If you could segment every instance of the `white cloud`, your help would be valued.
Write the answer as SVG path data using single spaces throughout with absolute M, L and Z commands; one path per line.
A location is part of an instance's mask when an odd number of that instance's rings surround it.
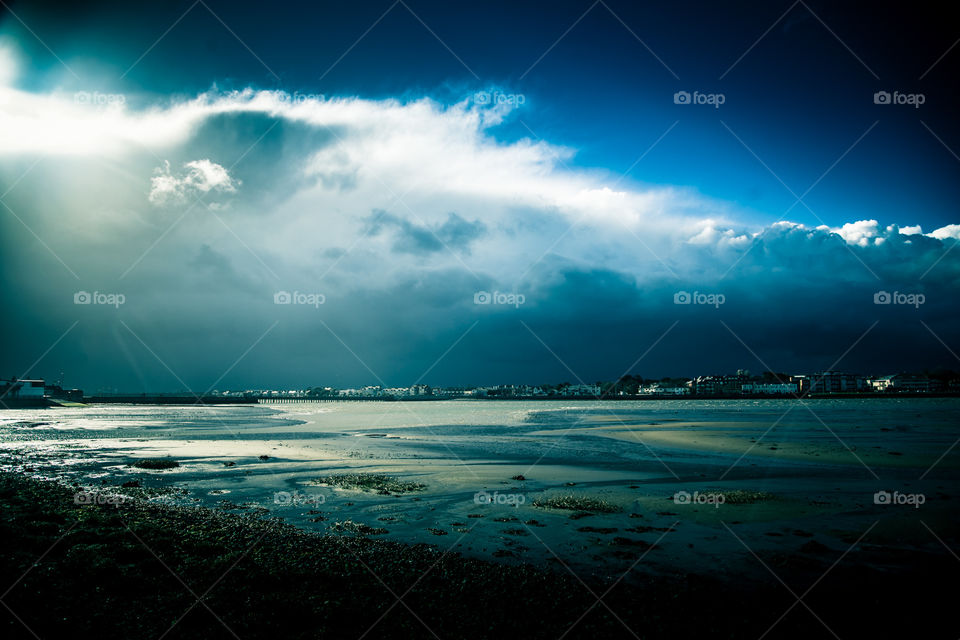
M 286 93 L 275 91 L 210 92 L 163 107 L 135 110 L 126 99 L 101 104 L 92 100 L 77 101 L 74 96 L 33 94 L 9 88 L 0 88 L 0 105 L 5 117 L 0 120 L 0 155 L 42 153 L 51 155 L 114 157 L 179 147 L 189 143 L 203 122 L 222 115 L 262 114 L 332 132 L 336 144 L 318 150 L 310 157 L 297 159 L 306 175 L 342 180 L 344 170 L 403 193 L 409 185 L 420 186 L 439 199 L 509 201 L 513 206 L 547 207 L 570 220 L 586 214 L 593 220 L 668 228 L 667 218 L 696 216 L 709 212 L 715 218 L 721 207 L 676 188 L 612 189 L 602 175 L 564 169 L 563 164 L 573 157 L 572 149 L 526 139 L 503 145 L 487 133 L 489 128 L 501 122 L 508 109 L 502 106 L 479 106 L 467 101 L 445 107 L 428 98 L 409 102 L 352 98 L 291 100 Z M 159 195 L 177 188 L 170 178 L 154 179 Z
M 110 160 L 115 166 L 162 151 L 170 157 L 199 158 L 174 169 L 166 162 L 150 179 L 149 200 L 155 207 L 188 202 L 195 196 L 235 193 L 241 182 L 208 156 L 244 160 L 237 171 L 247 171 L 246 197 L 230 203 L 236 217 L 248 216 L 252 237 L 243 236 L 252 252 L 303 271 L 317 265 L 320 254 L 350 249 L 351 255 L 338 262 L 336 270 L 375 275 L 380 282 L 424 267 L 463 269 L 505 278 L 526 274 L 534 262 L 549 254 L 574 263 L 657 277 L 666 269 L 709 273 L 708 263 L 722 273 L 756 240 L 777 241 L 777 250 L 789 253 L 796 247 L 841 247 L 877 251 L 895 235 L 921 233 L 920 226 L 882 228 L 876 220 L 861 220 L 830 229 L 783 221 L 766 228 L 738 223 L 736 209 L 683 188 L 622 185 L 606 172 L 571 168 L 574 150 L 530 139 L 501 143 L 490 130 L 509 115 L 509 107 L 478 105 L 468 100 L 447 106 L 427 98 L 411 101 L 347 98 L 291 100 L 287 93 L 276 91 L 205 92 L 195 98 L 143 109 L 133 108 L 134 100 L 78 102 L 70 96 L 33 94 L 0 86 L 0 157 L 34 153 Z M 461 256 L 446 250 L 390 255 L 396 233 L 427 234 L 443 226 L 453 212 L 469 225 L 480 220 L 485 232 L 469 241 L 469 255 Z M 287 135 L 286 130 L 317 132 L 315 137 L 304 136 L 265 160 L 268 139 L 260 140 L 242 120 L 278 119 L 294 127 L 279 127 L 267 137 Z M 382 209 L 406 222 L 380 234 L 365 235 L 371 214 Z M 203 127 L 215 120 L 240 147 L 232 157 L 221 154 L 227 143 Z M 950 225 L 927 235 L 939 239 L 960 237 L 960 225 Z M 295 251 L 309 235 L 312 246 Z M 136 185 L 141 198 L 145 185 Z
M 928 235 L 931 237 L 942 240 L 947 238 L 960 239 L 960 224 L 951 224 L 935 230 Z
M 170 163 L 166 162 L 155 170 L 156 175 L 151 178 L 151 187 L 148 201 L 157 206 L 172 204 L 181 204 L 187 201 L 188 197 L 213 191 L 228 193 L 236 192 L 238 181 L 234 181 L 224 167 L 207 159 L 189 161 L 182 166 L 185 170 L 180 177 L 171 174 Z
M 0 40 L 0 87 L 10 85 L 15 79 L 17 75 L 17 70 L 16 55 L 12 46 L 4 41 Z
M 842 227 L 831 229 L 831 231 L 839 235 L 849 244 L 856 245 L 862 247 L 867 247 L 873 244 L 879 244 L 877 241 L 882 235 L 879 224 L 877 220 L 861 220 L 851 223 L 846 223 Z

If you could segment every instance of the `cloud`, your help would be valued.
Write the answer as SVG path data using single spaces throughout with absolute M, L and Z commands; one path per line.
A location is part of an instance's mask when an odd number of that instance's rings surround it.
M 877 220 L 861 220 L 852 223 L 848 223 L 839 228 L 830 230 L 839 235 L 849 244 L 865 247 L 872 244 L 876 244 L 878 240 L 882 241 L 879 224 Z
M 615 187 L 606 172 L 567 168 L 575 150 L 527 138 L 501 144 L 491 131 L 511 115 L 510 105 L 480 105 L 468 100 L 446 106 L 427 98 L 409 101 L 314 97 L 293 101 L 287 92 L 246 90 L 223 92 L 213 89 L 188 100 L 174 100 L 166 105 L 136 109 L 126 100 L 101 105 L 54 94 L 42 95 L 2 87 L 5 117 L 0 123 L 0 135 L 6 142 L 0 156 L 40 152 L 49 154 L 118 157 L 140 154 L 144 148 L 175 150 L 196 147 L 202 152 L 204 126 L 227 118 L 227 128 L 236 128 L 241 118 L 259 116 L 324 133 L 328 140 L 303 151 L 303 157 L 281 159 L 289 165 L 284 179 L 293 176 L 318 184 L 314 191 L 291 194 L 327 204 L 338 195 L 341 206 L 366 207 L 365 216 L 382 207 L 362 200 L 373 191 L 387 191 L 405 208 L 428 197 L 429 209 L 416 212 L 431 236 L 450 210 L 491 225 L 491 219 L 510 219 L 523 209 L 531 219 L 542 215 L 564 223 L 606 228 L 613 235 L 625 232 L 641 236 L 653 254 L 669 253 L 684 243 L 730 249 L 746 247 L 761 230 L 738 222 L 736 208 L 675 186 Z M 221 166 L 206 159 L 185 163 L 186 175 L 175 175 L 164 165 L 151 180 L 150 201 L 155 204 L 181 202 L 192 193 L 233 192 L 237 185 Z M 855 246 L 882 244 L 882 231 L 877 220 L 859 220 L 828 230 Z M 949 226 L 930 237 L 953 238 Z M 418 224 L 411 215 L 401 214 L 409 224 Z
M 130 173 L 160 147 L 170 158 L 149 177 L 148 201 L 156 207 L 182 204 L 199 195 L 236 193 L 242 181 L 210 157 L 238 161 L 246 197 L 230 204 L 238 219 L 255 218 L 254 226 L 269 226 L 270 234 L 246 240 L 251 251 L 299 270 L 316 267 L 317 255 L 338 255 L 339 266 L 360 269 L 353 256 L 376 265 L 385 245 L 392 256 L 388 271 L 398 276 L 428 259 L 432 267 L 463 266 L 501 280 L 523 277 L 549 254 L 584 267 L 602 266 L 646 280 L 669 276 L 704 275 L 716 267 L 722 273 L 746 259 L 758 243 L 791 253 L 785 238 L 802 238 L 834 251 L 843 248 L 831 238 L 857 249 L 872 249 L 890 241 L 893 230 L 910 238 L 920 234 L 920 226 L 884 227 L 872 219 L 813 229 L 785 220 L 767 228 L 741 222 L 736 206 L 707 198 L 690 189 L 671 186 L 619 185 L 606 171 L 570 168 L 575 150 L 531 139 L 499 142 L 494 129 L 512 115 L 510 105 L 479 105 L 469 99 L 448 106 L 427 98 L 406 101 L 312 97 L 296 101 L 283 91 L 220 91 L 215 88 L 194 97 L 135 109 L 136 100 L 81 103 L 60 94 L 34 94 L 4 87 L 0 156 L 15 157 L 40 152 L 64 158 L 87 157 L 121 164 Z M 952 224 L 924 237 L 951 242 L 960 234 Z M 289 251 L 308 234 L 316 251 Z
M 891 224 L 882 230 L 878 221 L 871 219 L 848 223 L 839 228 L 830 229 L 826 227 L 821 228 L 840 235 L 849 244 L 864 247 L 883 244 L 892 234 L 899 234 L 908 236 L 915 235 L 923 235 L 921 225 L 899 227 Z M 935 230 L 925 236 L 939 240 L 960 239 L 960 225 L 952 224 Z
M 0 87 L 10 85 L 15 79 L 17 75 L 17 66 L 16 55 L 12 46 L 8 43 L 0 39 Z
M 368 100 L 350 97 L 295 100 L 280 91 L 209 92 L 142 108 L 134 98 L 105 105 L 75 102 L 70 96 L 33 94 L 0 87 L 0 160 L 13 179 L 25 172 L 37 152 L 50 155 L 4 199 L 84 281 L 117 283 L 127 294 L 127 323 L 189 382 L 203 389 L 275 322 L 281 324 L 231 373 L 250 383 L 373 383 L 367 365 L 391 384 L 408 384 L 431 366 L 476 321 L 476 329 L 442 360 L 431 382 L 544 381 L 571 377 L 530 330 L 583 378 L 617 376 L 676 322 L 681 323 L 643 363 L 651 373 L 684 374 L 738 360 L 756 369 L 749 353 L 716 321 L 720 318 L 775 367 L 828 367 L 878 318 L 891 332 L 912 322 L 917 329 L 869 346 L 878 358 L 893 347 L 914 355 L 943 349 L 913 317 L 896 316 L 905 310 L 873 306 L 874 291 L 923 291 L 929 303 L 914 313 L 952 345 L 960 253 L 947 251 L 960 237 L 960 225 L 949 225 L 922 236 L 919 225 L 898 227 L 867 218 L 830 228 L 783 221 L 768 225 L 749 223 L 738 208 L 682 187 L 623 183 L 607 172 L 576 167 L 575 150 L 537 140 L 499 140 L 497 127 L 512 116 L 510 108 L 430 100 Z M 76 289 L 76 281 L 55 259 L 11 245 L 0 256 L 7 273 L 33 261 L 49 259 L 43 282 L 10 280 L 3 298 L 33 300 Z M 125 359 L 103 357 L 116 351 L 116 334 L 91 328 L 78 359 L 120 377 L 129 367 Z M 69 326 L 78 311 L 72 305 L 60 309 L 55 300 L 22 305 L 15 336 L 37 324 Z M 199 196 L 213 208 L 225 206 L 229 202 L 229 218 L 200 213 L 166 221 L 153 207 L 183 206 Z M 679 290 L 723 293 L 728 301 L 721 309 L 676 306 L 672 297 Z M 327 301 L 320 309 L 273 305 L 275 290 L 323 293 Z M 520 309 L 472 304 L 475 291 L 519 291 L 527 300 Z M 169 372 L 159 369 L 147 388 L 167 388 Z M 29 349 L 15 359 L 35 360 Z
M 951 224 L 938 229 L 927 235 L 931 237 L 943 240 L 948 239 L 960 240 L 960 225 L 956 224 Z
M 285 92 L 249 90 L 221 92 L 214 89 L 191 99 L 143 109 L 131 108 L 131 100 L 77 101 L 74 96 L 33 94 L 4 87 L 0 91 L 5 117 L 0 122 L 0 138 L 5 139 L 0 155 L 19 155 L 39 152 L 56 156 L 123 157 L 149 150 L 174 149 L 190 144 L 205 123 L 218 118 L 259 115 L 326 131 L 333 135 L 333 144 L 304 159 L 300 172 L 320 178 L 326 187 L 348 185 L 361 177 L 378 178 L 389 185 L 423 183 L 439 197 L 510 200 L 513 204 L 554 208 L 558 214 L 571 217 L 587 212 L 592 218 L 636 224 L 642 220 L 656 225 L 658 213 L 667 211 L 675 217 L 703 212 L 712 204 L 683 190 L 669 187 L 637 190 L 612 190 L 600 176 L 562 168 L 573 155 L 572 149 L 526 139 L 503 145 L 488 133 L 509 114 L 509 106 L 478 106 L 467 101 L 445 106 L 427 98 L 407 102 L 350 98 L 314 98 L 293 102 Z
M 187 201 L 188 197 L 213 191 L 223 193 L 235 193 L 239 182 L 233 180 L 226 169 L 208 159 L 202 159 L 188 162 L 183 165 L 184 170 L 179 177 L 171 174 L 169 160 L 155 170 L 156 175 L 151 178 L 151 188 L 148 198 L 151 203 L 157 206 L 172 204 L 181 204 Z
M 446 249 L 459 249 L 469 252 L 470 243 L 482 236 L 486 230 L 486 226 L 478 220 L 470 222 L 452 212 L 442 224 L 430 226 L 418 224 L 380 210 L 369 218 L 369 231 L 373 236 L 391 230 L 394 236 L 393 251 L 418 255 L 440 252 Z

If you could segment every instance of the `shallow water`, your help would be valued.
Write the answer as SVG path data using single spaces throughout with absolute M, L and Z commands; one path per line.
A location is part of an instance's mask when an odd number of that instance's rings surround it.
M 185 489 L 185 495 L 157 498 L 233 510 L 253 510 L 322 532 L 347 519 L 386 529 L 385 538 L 408 542 L 428 542 L 468 554 L 512 561 L 548 562 L 557 557 L 579 569 L 614 574 L 633 562 L 646 544 L 657 544 L 643 564 L 650 571 L 723 567 L 742 560 L 746 552 L 729 527 L 756 550 L 793 552 L 811 537 L 836 552 L 875 522 L 871 535 L 881 544 L 923 550 L 936 543 L 922 524 L 932 526 L 945 541 L 955 535 L 949 498 L 958 486 L 958 448 L 950 448 L 960 435 L 957 399 L 853 399 L 849 400 L 760 400 L 607 402 L 545 401 L 343 402 L 242 406 L 192 407 L 110 405 L 0 413 L 3 468 L 97 487 L 138 479 L 147 487 Z M 315 478 L 338 473 L 379 473 L 427 485 L 423 492 L 388 496 L 312 484 Z M 605 500 L 622 511 L 573 519 L 570 512 L 534 507 L 536 499 L 564 493 Z M 769 497 L 754 504 L 685 504 L 674 499 L 678 492 L 704 496 L 735 490 L 762 492 Z M 145 471 L 128 466 L 135 458 L 171 456 L 181 464 L 170 471 Z M 873 502 L 879 490 L 924 496 L 922 508 Z M 476 493 L 514 497 L 511 503 L 477 504 Z

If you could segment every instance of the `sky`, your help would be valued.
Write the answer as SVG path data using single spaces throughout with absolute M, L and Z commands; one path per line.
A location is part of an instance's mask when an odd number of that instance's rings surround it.
M 773 370 L 797 373 L 833 369 L 875 374 L 960 367 L 957 313 L 960 133 L 956 119 L 960 24 L 933 4 L 915 6 L 817 2 L 660 4 L 623 2 L 485 3 L 472 6 L 412 1 L 350 4 L 186 1 L 167 4 L 4 2 L 0 8 L 0 282 L 4 305 L 0 376 L 63 376 L 70 386 L 130 391 L 321 386 L 591 382 L 631 373 L 651 377 Z

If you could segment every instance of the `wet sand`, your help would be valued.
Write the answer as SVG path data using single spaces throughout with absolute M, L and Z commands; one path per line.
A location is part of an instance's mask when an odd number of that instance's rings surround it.
M 305 530 L 350 535 L 359 529 L 386 541 L 432 544 L 473 557 L 514 564 L 565 565 L 582 575 L 618 577 L 643 558 L 628 576 L 682 572 L 763 575 L 753 554 L 841 555 L 867 530 L 871 542 L 899 552 L 944 552 L 929 526 L 944 542 L 959 538 L 951 501 L 959 480 L 955 451 L 936 461 L 959 435 L 953 423 L 955 400 L 923 400 L 887 405 L 820 403 L 815 414 L 781 403 L 646 403 L 639 409 L 619 403 L 572 403 L 561 406 L 511 402 L 389 403 L 171 409 L 93 408 L 3 415 L 3 469 L 90 486 L 116 486 L 133 481 L 155 488 L 176 487 L 182 491 L 155 500 L 278 517 Z M 315 479 L 336 474 L 379 474 L 426 486 L 422 491 L 389 494 L 316 484 Z M 534 505 L 538 500 L 567 495 L 605 501 L 616 511 L 568 510 Z M 874 504 L 874 493 L 882 490 L 924 495 L 924 505 Z M 180 462 L 175 470 L 147 471 L 128 466 L 132 460 L 167 456 Z M 697 504 L 697 500 L 739 491 L 762 493 L 762 500 Z

